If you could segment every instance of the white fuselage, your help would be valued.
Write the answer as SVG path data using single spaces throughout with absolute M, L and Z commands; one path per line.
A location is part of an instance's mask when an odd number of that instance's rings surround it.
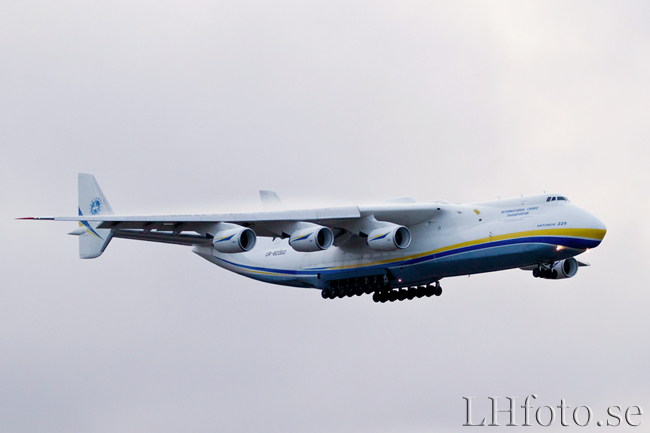
M 535 195 L 520 198 L 459 205 L 444 204 L 444 211 L 425 221 L 409 226 L 412 236 L 411 244 L 407 248 L 396 251 L 379 251 L 371 249 L 364 238 L 347 234 L 336 240 L 333 246 L 323 251 L 303 253 L 295 251 L 285 239 L 260 238 L 253 251 L 235 254 L 220 253 L 211 247 L 195 246 L 193 251 L 208 260 L 231 271 L 266 282 L 301 287 L 326 288 L 331 281 L 368 276 L 389 275 L 392 288 L 430 283 L 446 277 L 479 273 L 543 264 L 551 264 L 558 260 L 572 257 L 599 245 L 607 231 L 604 224 L 594 216 L 572 204 L 559 195 Z M 359 210 L 363 216 L 364 208 L 360 205 Z M 546 201 L 560 197 L 564 200 Z

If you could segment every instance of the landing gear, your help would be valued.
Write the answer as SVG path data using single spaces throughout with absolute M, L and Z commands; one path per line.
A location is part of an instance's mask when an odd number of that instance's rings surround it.
M 441 296 L 442 292 L 442 288 L 439 282 L 436 282 L 434 290 L 434 295 L 438 297 Z
M 374 302 L 380 303 L 409 300 L 425 297 L 439 296 L 443 293 L 439 281 L 433 283 L 426 286 L 418 286 L 403 288 L 393 289 L 390 285 L 386 276 L 373 276 L 360 278 L 342 280 L 330 281 L 330 287 L 322 290 L 321 295 L 323 299 L 329 299 L 359 296 L 366 294 L 372 294 L 372 298 Z
M 373 301 L 382 303 L 388 301 L 393 302 L 397 300 L 401 301 L 406 300 L 410 300 L 417 298 L 436 296 L 440 296 L 442 293 L 442 289 L 438 281 L 434 284 L 427 286 L 412 287 L 405 289 L 400 289 L 396 290 L 388 289 L 387 291 L 377 292 L 373 296 Z
M 555 279 L 559 276 L 557 270 L 551 268 L 551 265 L 546 265 L 540 264 L 537 268 L 533 269 L 532 273 L 534 278 Z

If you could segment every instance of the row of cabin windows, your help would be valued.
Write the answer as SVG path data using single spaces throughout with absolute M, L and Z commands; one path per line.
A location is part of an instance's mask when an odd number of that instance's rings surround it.
M 547 198 L 546 202 L 557 201 L 555 200 L 561 201 L 559 200 L 566 201 L 570 201 L 565 197 L 559 196 L 557 197 L 547 197 Z

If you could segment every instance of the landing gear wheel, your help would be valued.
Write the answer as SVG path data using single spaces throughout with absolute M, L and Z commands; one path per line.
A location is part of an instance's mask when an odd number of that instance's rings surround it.
M 533 277 L 538 278 L 540 277 L 540 270 L 537 268 L 536 268 L 532 270 Z
M 322 298 L 324 299 L 328 299 L 330 294 L 329 293 L 329 289 L 323 289 L 321 293 Z
M 441 286 L 438 285 L 435 289 L 434 293 L 436 297 L 437 296 L 440 296 L 442 294 L 442 290 Z

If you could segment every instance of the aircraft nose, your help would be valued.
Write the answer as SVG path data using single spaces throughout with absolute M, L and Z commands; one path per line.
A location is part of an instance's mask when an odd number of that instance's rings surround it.
M 594 235 L 594 241 L 597 242 L 595 246 L 599 245 L 602 241 L 607 231 L 605 224 L 598 218 L 591 214 L 587 214 L 589 215 L 588 223 L 588 227 L 597 231 Z
M 592 215 L 592 228 L 599 230 L 603 230 L 605 233 L 607 230 L 607 229 L 605 225 L 601 220 L 596 217 Z

